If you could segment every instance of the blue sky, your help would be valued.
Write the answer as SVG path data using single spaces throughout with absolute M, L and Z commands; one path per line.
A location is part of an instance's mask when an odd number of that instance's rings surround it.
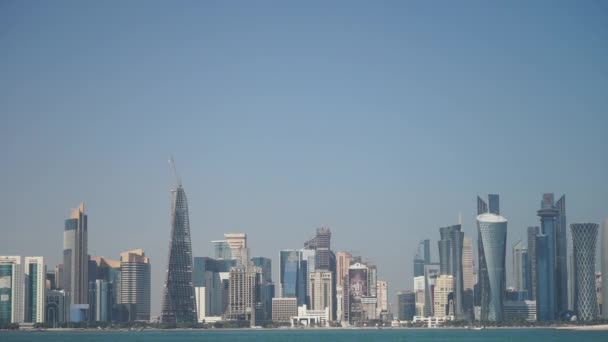
M 153 314 L 158 312 L 169 238 L 169 156 L 174 154 L 190 203 L 194 255 L 212 255 L 210 240 L 219 239 L 224 232 L 247 232 L 252 254 L 273 257 L 276 281 L 279 249 L 300 247 L 319 225 L 331 227 L 333 248 L 353 250 L 378 264 L 380 277 L 388 280 L 392 301 L 397 290 L 411 288 L 412 258 L 418 239 L 433 238 L 433 258 L 437 260 L 436 243 L 441 226 L 457 223 L 458 212 L 462 212 L 466 234 L 475 235 L 475 195 L 499 192 L 502 212 L 509 220 L 509 247 L 525 235 L 525 226 L 538 224 L 536 213 L 543 192 L 566 193 L 568 222 L 599 222 L 608 215 L 608 132 L 608 5 L 601 1 L 461 1 L 384 1 L 232 2 L 218 1 L 142 2 L 48 2 L 1 1 L 0 10 L 0 148 L 3 161 L 0 170 L 0 255 L 44 255 L 50 268 L 61 261 L 63 221 L 80 201 L 86 201 L 89 218 L 89 253 L 117 258 L 120 251 L 144 247 L 153 262 Z

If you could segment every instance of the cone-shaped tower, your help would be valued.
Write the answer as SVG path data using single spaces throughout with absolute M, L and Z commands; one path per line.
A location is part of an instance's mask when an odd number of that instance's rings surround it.
M 193 263 L 192 254 L 187 197 L 177 174 L 177 185 L 175 189 L 171 190 L 172 200 L 171 225 L 171 231 L 168 261 L 166 275 L 166 279 L 163 291 L 161 314 L 161 321 L 170 323 L 189 322 L 195 321 L 197 317 L 196 312 L 195 299 L 192 275 L 192 267 Z M 173 159 L 169 162 L 173 165 Z

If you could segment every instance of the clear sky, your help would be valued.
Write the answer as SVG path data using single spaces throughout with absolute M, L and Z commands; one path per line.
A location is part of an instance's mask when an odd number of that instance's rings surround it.
M 212 256 L 211 240 L 222 238 L 224 232 L 247 232 L 252 255 L 272 257 L 276 281 L 279 249 L 298 248 L 321 226 L 331 227 L 333 250 L 349 249 L 378 264 L 380 278 L 388 280 L 392 302 L 398 289 L 412 289 L 412 259 L 418 239 L 433 238 L 432 258 L 437 260 L 438 227 L 456 223 L 462 211 L 466 235 L 475 236 L 476 194 L 500 193 L 502 214 L 509 220 L 508 248 L 525 235 L 525 226 L 539 224 L 536 214 L 543 192 L 566 193 L 568 222 L 599 222 L 608 216 L 608 4 L 604 1 L 271 1 L 144 1 L 64 2 L 0 1 L 0 255 L 43 255 L 50 269 L 61 261 L 64 219 L 83 200 L 89 216 L 89 253 L 118 259 L 118 252 L 143 247 L 153 262 L 153 314 L 158 314 L 168 248 L 171 178 L 167 161 L 173 154 L 189 199 L 194 256 Z

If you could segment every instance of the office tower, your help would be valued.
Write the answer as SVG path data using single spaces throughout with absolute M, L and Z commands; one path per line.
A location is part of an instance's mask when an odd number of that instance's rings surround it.
M 351 263 L 352 255 L 348 252 L 342 251 L 336 252 L 337 266 L 337 271 L 336 284 L 339 286 L 343 286 L 344 278 L 348 276 L 348 270 Z
M 581 224 L 570 224 L 573 242 L 575 281 L 575 310 L 577 314 L 577 319 L 586 321 L 595 319 L 598 314 L 598 306 L 595 282 L 595 262 L 596 244 L 598 233 L 598 225 L 594 223 L 585 223 Z
M 248 256 L 243 256 L 243 252 L 247 247 L 247 234 L 243 233 L 227 233 L 223 235 L 226 242 L 230 248 L 231 252 L 231 257 L 237 260 L 237 263 L 241 263 L 245 264 L 248 260 Z
M 283 323 L 290 322 L 292 317 L 297 316 L 298 312 L 297 299 L 295 298 L 272 298 L 272 322 Z
M 304 246 L 305 249 L 311 249 L 316 251 L 315 262 L 315 270 L 330 270 L 330 250 L 331 232 L 329 228 L 322 227 L 317 229 L 315 237 L 305 243 Z
M 347 300 L 344 301 L 348 308 L 345 318 L 347 318 L 350 323 L 355 323 L 365 321 L 366 319 L 362 301 L 362 298 L 369 296 L 368 287 L 368 269 L 367 265 L 360 263 L 354 263 L 349 268 Z
M 485 302 L 481 302 L 481 316 L 482 320 L 491 320 L 498 321 L 503 319 L 503 298 L 506 287 L 505 261 L 507 228 L 507 220 L 502 216 L 490 213 L 478 215 L 477 220 L 479 234 L 481 237 L 481 245 L 484 252 L 485 262 L 487 269 L 487 273 L 488 287 L 479 289 L 482 291 L 481 297 L 489 299 Z
M 53 323 L 53 327 L 57 327 L 56 323 L 61 323 L 66 321 L 65 312 L 65 290 L 47 290 L 45 296 L 45 321 L 49 323 Z
M 488 208 L 487 203 L 478 196 L 477 197 L 477 211 L 478 215 L 483 214 L 481 213 L 486 213 L 488 212 Z
M 228 301 L 228 284 L 230 268 L 236 266 L 236 259 L 215 259 L 207 257 L 194 257 L 193 283 L 198 296 L 205 296 L 197 299 L 197 307 L 198 320 L 202 321 L 208 316 L 220 316 L 224 314 L 226 310 Z M 198 310 L 200 307 L 202 311 Z
M 112 285 L 112 289 L 113 301 L 114 304 L 121 304 L 121 262 L 117 260 L 110 259 L 103 256 L 92 256 L 91 258 L 96 264 L 96 270 L 97 272 L 96 279 L 101 279 L 107 282 Z
M 46 269 L 43 257 L 25 257 L 24 263 L 25 263 L 24 277 L 25 281 L 25 287 L 24 296 L 25 300 L 24 311 L 25 315 L 24 322 L 41 323 L 45 323 L 45 279 Z
M 377 295 L 377 266 L 369 263 L 366 265 L 368 266 L 368 270 L 367 274 L 368 278 L 368 296 L 376 297 Z
M 163 294 L 161 310 L 161 322 L 177 323 L 182 322 L 191 322 L 195 321 L 197 317 L 196 313 L 194 289 L 192 278 L 192 253 L 187 198 L 181 182 L 178 177 L 177 188 L 171 191 L 172 198 L 171 219 L 171 231 L 168 261 L 165 284 L 163 290 Z
M 499 202 L 499 195 L 497 194 L 489 194 L 488 197 L 488 212 L 496 215 L 500 215 Z
M 89 321 L 102 321 L 106 322 L 112 320 L 112 312 L 114 301 L 114 297 L 112 284 L 102 279 L 98 279 L 94 282 L 89 282 L 89 296 L 88 300 L 89 304 Z
M 443 274 L 436 278 L 434 290 L 434 317 L 439 317 L 454 316 L 453 308 L 450 309 L 450 298 L 453 293 L 455 289 L 454 286 L 455 280 L 452 275 L 447 275 Z
M 270 283 L 272 282 L 271 275 L 271 259 L 263 257 L 254 257 L 250 260 L 253 264 L 253 265 L 261 268 L 262 276 L 262 283 Z
M 57 289 L 63 289 L 63 281 L 64 277 L 63 272 L 63 264 L 57 264 L 54 271 L 55 273 L 56 290 Z
M 415 303 L 415 294 L 410 291 L 403 291 L 397 293 L 398 310 L 397 314 L 398 320 L 403 321 L 412 321 L 414 316 L 416 315 Z
M 64 268 L 62 285 L 66 293 L 68 307 L 74 304 L 87 304 L 88 300 L 87 296 L 89 279 L 88 272 L 89 261 L 87 240 L 88 230 L 84 204 L 82 202 L 77 209 L 73 209 L 70 218 L 65 221 L 64 238 L 63 265 Z
M 527 287 L 526 288 L 527 279 L 526 279 L 528 272 L 527 273 L 528 264 L 527 260 L 528 256 L 528 250 L 520 239 L 512 248 L 513 264 L 513 274 L 514 286 L 515 290 L 520 291 L 526 291 Z
M 298 297 L 298 280 L 300 273 L 300 252 L 295 250 L 282 250 L 280 253 L 280 277 L 281 297 Z
M 463 313 L 462 305 L 463 295 L 463 267 L 462 262 L 464 233 L 461 230 L 461 225 L 447 226 L 449 227 L 440 228 L 440 234 L 441 238 L 438 243 L 440 256 L 440 274 L 453 276 L 454 284 L 454 316 L 460 318 Z
M 310 302 L 310 310 L 324 310 L 325 308 L 329 308 L 331 313 L 334 305 L 332 293 L 333 291 L 333 275 L 331 271 L 316 270 L 316 271 L 308 275 L 308 287 Z
M 229 274 L 228 306 L 225 316 L 226 319 L 239 320 L 249 320 L 252 326 L 255 326 L 256 319 L 255 315 L 256 311 L 256 307 L 260 301 L 259 294 L 259 285 L 261 282 L 261 269 L 250 264 L 238 265 L 230 269 Z
M 463 240 L 462 266 L 463 270 L 463 286 L 464 290 L 473 290 L 475 281 L 474 276 L 473 248 L 473 239 L 466 237 Z
M 555 259 L 556 253 L 555 249 L 556 241 L 556 229 L 557 219 L 559 212 L 554 203 L 553 194 L 548 193 L 543 195 L 543 199 L 541 203 L 541 209 L 537 211 L 541 221 L 541 229 L 536 239 L 537 283 L 537 291 L 536 295 L 537 309 L 537 316 L 539 321 L 554 320 L 557 316 L 556 277 L 556 264 Z
M 45 288 L 48 290 L 54 290 L 56 289 L 55 272 L 54 270 L 50 270 L 52 271 L 47 270 L 46 275 L 45 284 Z
M 377 317 L 381 317 L 382 313 L 384 312 L 388 313 L 389 308 L 388 301 L 388 284 L 387 282 L 382 280 L 378 280 L 377 283 L 377 311 L 376 315 Z
M 151 287 L 151 268 L 150 259 L 146 257 L 143 249 L 134 249 L 136 250 L 127 251 L 120 254 L 121 276 L 121 304 L 135 304 L 135 320 L 142 321 L 150 321 Z
M 422 245 L 423 255 L 423 259 L 425 264 L 430 264 L 431 262 L 430 244 L 430 240 L 429 239 L 425 239 L 420 242 L 421 247 Z
M 226 240 L 216 240 L 211 242 L 214 246 L 214 258 L 217 259 L 232 259 L 232 251 L 230 246 Z
M 533 226 L 527 227 L 527 238 L 528 260 L 528 282 L 526 290 L 527 290 L 527 298 L 533 301 L 536 299 L 537 285 L 537 272 L 536 249 L 536 237 L 540 231 L 539 227 Z
M 566 200 L 564 194 L 555 204 L 555 206 L 558 211 L 558 215 L 556 219 L 555 226 L 555 282 L 556 308 L 558 315 L 568 310 L 568 276 L 567 253 L 567 237 L 568 239 L 566 216 Z
M 416 255 L 414 258 L 414 277 L 420 276 L 424 274 L 424 266 L 425 264 L 423 259 L 418 256 L 420 255 Z
M 602 292 L 603 306 L 602 315 L 604 319 L 608 319 L 608 219 L 605 219 L 603 226 L 601 240 L 601 263 L 602 285 Z
M 430 264 L 425 266 L 424 283 L 424 317 L 430 317 L 434 316 L 434 290 L 436 278 L 440 275 L 440 264 Z
M 23 321 L 23 311 L 22 282 L 21 256 L 0 256 L 0 323 L 19 323 Z

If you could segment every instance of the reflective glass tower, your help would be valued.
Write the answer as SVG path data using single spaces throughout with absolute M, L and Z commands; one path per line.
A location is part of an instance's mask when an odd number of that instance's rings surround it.
M 486 261 L 484 249 L 482 242 L 481 232 L 478 232 L 478 284 L 477 284 L 479 295 L 475 294 L 475 296 L 479 298 L 479 303 L 482 308 L 488 308 L 490 304 L 490 299 L 488 296 L 490 292 Z M 490 212 L 498 216 L 500 212 L 499 203 L 499 195 L 495 194 L 490 194 L 488 197 L 490 204 L 490 208 L 487 203 L 478 196 L 477 199 L 477 211 L 478 215 Z M 489 311 L 482 309 L 481 313 L 482 315 L 481 320 L 487 320 Z
M 592 223 L 585 223 L 581 224 L 570 224 L 573 242 L 575 287 L 575 309 L 578 320 L 592 320 L 596 318 L 598 314 L 598 305 L 595 284 L 595 258 L 596 244 L 598 233 L 598 224 Z
M 556 203 L 556 208 L 558 212 L 555 229 L 555 263 L 556 299 L 556 309 L 558 314 L 568 310 L 568 274 L 567 241 L 568 234 L 567 234 L 566 211 L 566 200 L 564 194 Z
M 64 269 L 62 283 L 66 294 L 68 313 L 70 312 L 69 307 L 74 304 L 88 304 L 88 280 L 89 282 L 88 269 L 89 264 L 87 236 L 88 234 L 88 218 L 85 212 L 85 207 L 82 202 L 77 209 L 73 209 L 70 219 L 65 220 L 64 235 L 63 267 Z
M 197 320 L 195 301 L 195 296 L 193 284 L 192 271 L 193 264 L 187 197 L 178 177 L 178 183 L 177 188 L 171 191 L 172 198 L 171 219 L 171 230 L 168 261 L 165 284 L 163 290 L 163 294 L 161 312 L 161 321 L 170 323 L 187 322 L 191 322 Z
M 602 315 L 604 319 L 608 319 L 608 219 L 606 219 L 603 224 L 601 240 L 601 260 L 602 282 L 602 288 L 603 308 Z
M 440 234 L 441 238 L 438 242 L 440 258 L 440 274 L 453 276 L 454 283 L 453 287 L 455 300 L 454 311 L 456 317 L 459 318 L 463 312 L 462 308 L 463 292 L 463 276 L 462 257 L 464 233 L 461 230 L 461 225 L 455 225 L 451 226 L 440 228 Z
M 487 270 L 487 287 L 479 289 L 482 291 L 482 298 L 487 298 L 487 302 L 482 302 L 481 311 L 481 316 L 482 320 L 488 320 L 499 321 L 503 319 L 503 303 L 506 284 L 506 277 L 505 260 L 506 250 L 507 220 L 502 216 L 490 213 L 482 214 L 477 217 L 478 230 L 481 238 L 481 243 L 484 253 Z
M 527 295 L 528 300 L 535 300 L 536 296 L 537 280 L 537 275 L 536 271 L 537 267 L 536 254 L 536 237 L 539 232 L 539 227 L 535 226 L 531 226 L 527 228 L 528 264 L 528 272 L 529 274 L 527 278 L 528 281 L 527 286 Z
M 553 194 L 544 194 L 541 204 L 541 208 L 537 213 L 541 220 L 541 229 L 536 239 L 536 257 L 537 265 L 536 269 L 537 277 L 536 299 L 537 309 L 537 317 L 539 321 L 550 320 L 554 320 L 557 314 L 556 293 L 556 278 L 555 243 L 557 219 L 559 212 L 554 203 Z

